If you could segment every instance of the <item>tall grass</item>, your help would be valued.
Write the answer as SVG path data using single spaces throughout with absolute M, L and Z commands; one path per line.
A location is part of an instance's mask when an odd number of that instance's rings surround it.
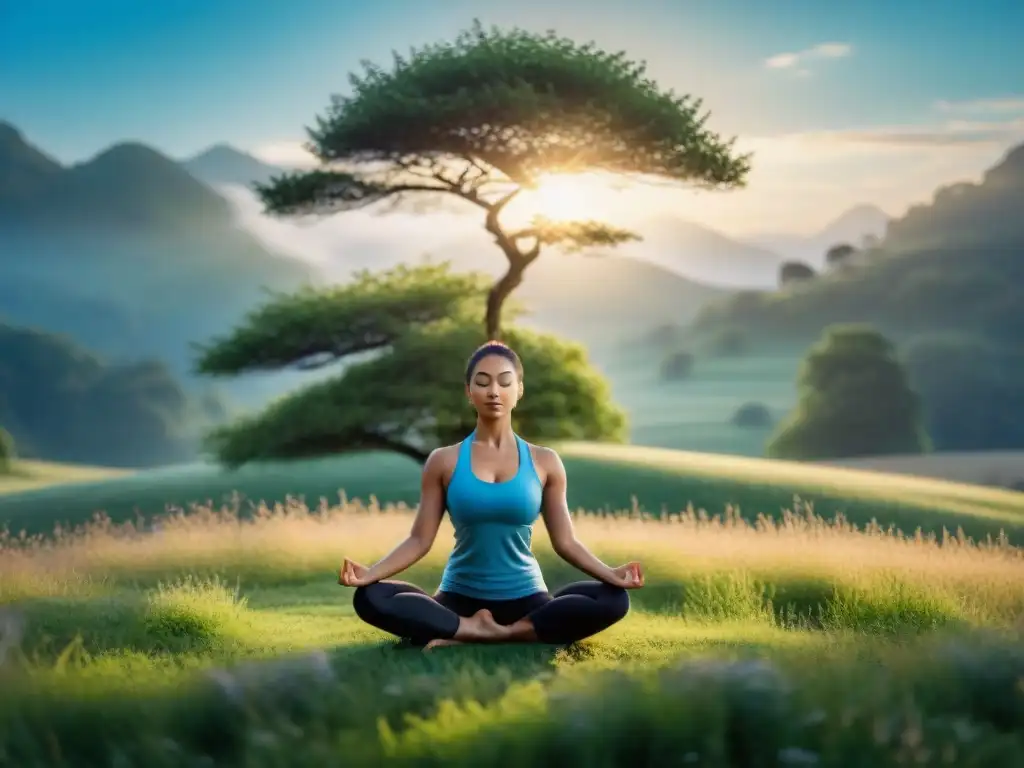
M 47 537 L 0 537 L 0 606 L 19 642 L 0 667 L 0 764 L 166 766 L 210 764 L 245 766 L 378 765 L 626 765 L 1015 765 L 1024 759 L 1024 658 L 1019 628 L 1024 617 L 1024 554 L 1004 540 L 973 541 L 963 536 L 930 537 L 824 519 L 799 503 L 776 519 L 745 520 L 728 509 L 718 517 L 692 511 L 655 520 L 632 508 L 612 517 L 577 513 L 576 534 L 606 561 L 642 560 L 648 586 L 632 593 L 634 610 L 626 621 L 594 639 L 569 648 L 457 648 L 426 654 L 376 645 L 382 637 L 350 617 L 350 592 L 333 584 L 342 555 L 369 563 L 389 550 L 410 528 L 409 508 L 344 500 L 310 509 L 295 500 L 273 507 L 172 510 L 156 519 L 116 525 L 103 518 Z M 432 590 L 453 539 L 446 522 L 430 555 L 405 576 Z M 557 560 L 541 525 L 534 545 L 552 589 L 580 575 Z
M 777 518 L 744 519 L 728 509 L 718 517 L 692 511 L 652 519 L 636 510 L 624 510 L 615 516 L 575 514 L 576 534 L 609 562 L 639 559 L 644 562 L 650 586 L 636 594 L 640 604 L 659 609 L 687 606 L 693 611 L 722 612 L 724 605 L 765 598 L 779 610 L 829 606 L 833 622 L 862 610 L 866 602 L 899 606 L 917 601 L 930 609 L 982 623 L 1019 617 L 1024 611 L 1024 552 L 1001 539 L 976 542 L 964 536 L 907 535 L 894 528 L 858 527 L 839 517 L 827 520 L 798 504 Z M 97 594 L 121 584 L 138 585 L 186 575 L 215 576 L 246 585 L 280 585 L 330 579 L 343 555 L 368 563 L 383 555 L 408 533 L 412 515 L 405 505 L 379 506 L 373 499 L 309 508 L 297 501 L 247 511 L 236 506 L 179 508 L 148 522 L 114 524 L 101 516 L 73 530 L 56 530 L 52 536 L 0 536 L 0 603 L 31 596 Z M 534 547 L 553 585 L 578 577 L 554 556 L 542 525 L 537 527 Z M 412 572 L 434 580 L 453 544 L 451 526 L 445 521 L 432 552 Z

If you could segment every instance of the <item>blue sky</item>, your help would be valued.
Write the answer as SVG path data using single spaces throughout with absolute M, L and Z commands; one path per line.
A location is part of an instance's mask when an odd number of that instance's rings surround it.
M 925 191 L 945 174 L 979 172 L 1024 134 L 1024 51 L 1018 31 L 1024 28 L 1024 3 L 1019 0 L 887 0 L 832 4 L 803 0 L 578 0 L 497 2 L 460 0 L 219 0 L 30 0 L 0 4 L 0 116 L 21 128 L 32 141 L 65 162 L 81 161 L 120 139 L 142 140 L 176 157 L 190 154 L 221 140 L 269 157 L 282 157 L 304 137 L 303 127 L 325 108 L 330 94 L 347 88 L 347 74 L 364 58 L 386 63 L 391 50 L 450 36 L 478 16 L 486 23 L 549 28 L 648 60 L 652 75 L 667 86 L 704 97 L 714 128 L 739 137 L 765 156 L 766 173 L 838 175 L 864 168 L 864 152 L 906 150 L 894 167 L 909 157 L 932 153 L 918 191 L 902 189 L 880 203 L 891 206 Z M 940 163 L 938 148 L 956 148 L 957 163 Z M 860 145 L 862 152 L 835 151 L 844 141 Z M 875 169 L 894 168 L 890 156 Z

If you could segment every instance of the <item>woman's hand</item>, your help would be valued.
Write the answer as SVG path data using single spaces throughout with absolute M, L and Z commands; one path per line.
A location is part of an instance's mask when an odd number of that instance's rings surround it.
M 369 585 L 373 581 L 368 578 L 369 568 L 347 558 L 345 558 L 339 572 L 339 578 L 338 583 L 344 586 L 353 587 L 360 587 Z
M 616 578 L 615 585 L 626 589 L 636 589 L 644 586 L 644 577 L 640 562 L 633 561 L 613 569 L 612 572 Z

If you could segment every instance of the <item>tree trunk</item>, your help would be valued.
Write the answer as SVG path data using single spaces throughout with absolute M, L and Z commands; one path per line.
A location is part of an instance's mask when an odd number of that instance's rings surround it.
M 490 340 L 501 340 L 501 312 L 504 303 L 514 289 L 521 284 L 526 265 L 525 261 L 510 261 L 509 268 L 505 275 L 496 282 L 489 292 L 487 300 L 485 321 L 487 337 Z

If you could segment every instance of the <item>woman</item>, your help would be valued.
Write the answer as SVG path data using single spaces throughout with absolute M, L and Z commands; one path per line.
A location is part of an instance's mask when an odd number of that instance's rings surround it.
M 370 568 L 345 558 L 338 583 L 357 588 L 352 602 L 357 615 L 372 626 L 429 648 L 441 645 L 488 642 L 533 642 L 565 644 L 596 634 L 622 619 L 630 609 L 627 591 L 645 584 L 639 562 L 610 569 L 576 539 L 566 502 L 566 471 L 556 451 L 526 443 L 513 432 L 510 415 L 523 394 L 523 367 L 517 354 L 508 346 L 492 341 L 475 351 L 466 368 L 466 395 L 478 414 L 476 430 L 462 443 L 433 450 L 424 466 L 419 509 L 407 539 Z M 446 507 L 455 531 L 455 546 L 443 574 L 439 590 L 433 597 L 412 584 L 387 580 L 422 559 L 431 549 Z M 576 582 L 550 595 L 531 548 L 532 526 L 542 513 L 555 553 L 596 580 Z

